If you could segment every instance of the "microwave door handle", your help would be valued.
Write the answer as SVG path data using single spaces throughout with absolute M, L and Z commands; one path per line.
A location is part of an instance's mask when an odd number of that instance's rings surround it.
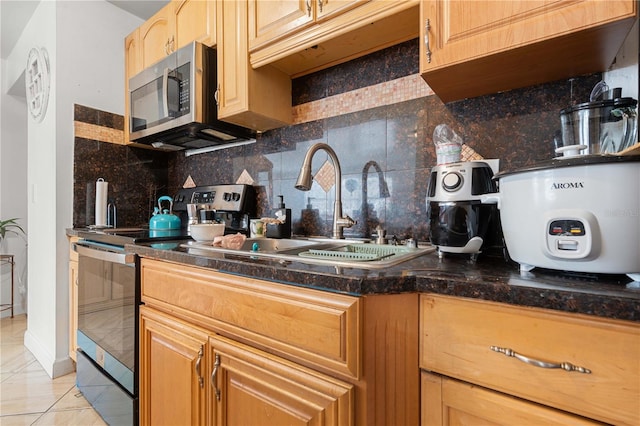
M 163 80 L 162 84 L 163 90 L 163 109 L 164 117 L 168 119 L 169 118 L 168 97 L 168 77 L 169 69 L 168 67 L 164 69 L 163 76 Z
M 73 244 L 73 250 L 80 255 L 95 259 L 118 264 L 129 265 L 133 265 L 135 262 L 135 254 L 131 253 L 119 253 L 96 249 L 94 249 L 77 242 Z

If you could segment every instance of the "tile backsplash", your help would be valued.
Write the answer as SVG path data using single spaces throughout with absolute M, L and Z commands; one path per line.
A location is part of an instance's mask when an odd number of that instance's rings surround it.
M 438 124 L 445 123 L 457 132 L 467 145 L 485 158 L 499 158 L 501 169 L 511 169 L 553 157 L 553 137 L 560 127 L 559 112 L 564 107 L 587 100 L 592 87 L 601 79 L 599 73 L 522 89 L 445 104 L 434 95 L 418 75 L 418 40 L 413 40 L 334 67 L 295 79 L 292 83 L 295 124 L 260 134 L 255 144 L 187 157 L 180 153 L 162 153 L 99 142 L 76 135 L 74 207 L 74 225 L 83 225 L 90 217 L 88 188 L 110 164 L 119 170 L 116 180 L 122 178 L 125 189 L 119 202 L 127 213 L 118 224 L 128 226 L 147 222 L 150 214 L 149 205 L 157 195 L 174 194 L 190 176 L 197 185 L 250 181 L 258 188 L 260 216 L 267 216 L 276 205 L 278 195 L 283 195 L 287 208 L 292 209 L 294 233 L 309 235 L 330 235 L 335 191 L 331 167 L 323 150 L 314 155 L 312 171 L 315 175 L 326 162 L 329 169 L 323 181 L 325 189 L 315 181 L 309 192 L 297 191 L 294 186 L 306 151 L 316 142 L 328 143 L 335 151 L 341 164 L 343 211 L 359 222 L 352 229 L 345 229 L 345 235 L 359 237 L 367 235 L 379 224 L 391 235 L 428 240 L 425 199 L 430 169 L 437 163 L 431 135 Z M 91 108 L 76 106 L 76 121 L 96 123 L 83 117 L 82 112 Z

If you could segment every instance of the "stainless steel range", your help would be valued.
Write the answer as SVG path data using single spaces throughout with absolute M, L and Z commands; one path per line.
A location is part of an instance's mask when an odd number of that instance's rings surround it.
M 174 213 L 181 218 L 182 228 L 174 230 L 154 230 L 138 228 L 87 229 L 78 231 L 79 241 L 73 245 L 78 255 L 78 319 L 77 387 L 109 425 L 138 425 L 138 318 L 140 301 L 139 260 L 135 254 L 126 250 L 126 244 L 147 244 L 160 249 L 170 249 L 191 238 L 188 231 L 189 216 L 186 205 L 195 204 L 212 213 L 213 219 L 225 223 L 226 233 L 248 232 L 248 219 L 255 214 L 256 199 L 253 187 L 245 185 L 213 185 L 180 190 L 174 197 Z
M 117 425 L 136 425 L 138 421 L 138 316 L 140 300 L 139 280 L 136 272 L 138 260 L 136 255 L 125 250 L 125 244 L 147 241 L 169 242 L 191 238 L 182 230 L 155 237 L 151 230 L 113 229 L 106 231 L 78 232 L 82 239 L 73 246 L 78 255 L 78 321 L 77 340 L 78 344 L 77 359 L 77 387 L 108 424 Z

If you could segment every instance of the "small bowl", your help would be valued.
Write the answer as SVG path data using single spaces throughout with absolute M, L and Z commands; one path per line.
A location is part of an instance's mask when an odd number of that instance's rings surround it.
M 197 241 L 202 242 L 213 241 L 215 237 L 224 235 L 225 224 L 211 223 L 206 224 L 190 224 L 190 234 L 193 239 Z

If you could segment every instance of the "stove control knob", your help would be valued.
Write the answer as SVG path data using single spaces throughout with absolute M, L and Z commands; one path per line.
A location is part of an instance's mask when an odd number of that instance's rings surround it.
M 232 194 L 227 192 L 226 191 L 223 195 L 223 197 L 224 201 L 228 201 L 227 202 L 231 201 L 232 197 Z
M 448 192 L 453 192 L 459 189 L 462 185 L 463 181 L 463 177 L 457 172 L 450 172 L 443 177 L 442 182 L 443 189 Z
M 238 202 L 240 199 L 240 195 L 241 194 L 233 192 L 235 193 L 232 193 L 232 198 L 234 202 Z

